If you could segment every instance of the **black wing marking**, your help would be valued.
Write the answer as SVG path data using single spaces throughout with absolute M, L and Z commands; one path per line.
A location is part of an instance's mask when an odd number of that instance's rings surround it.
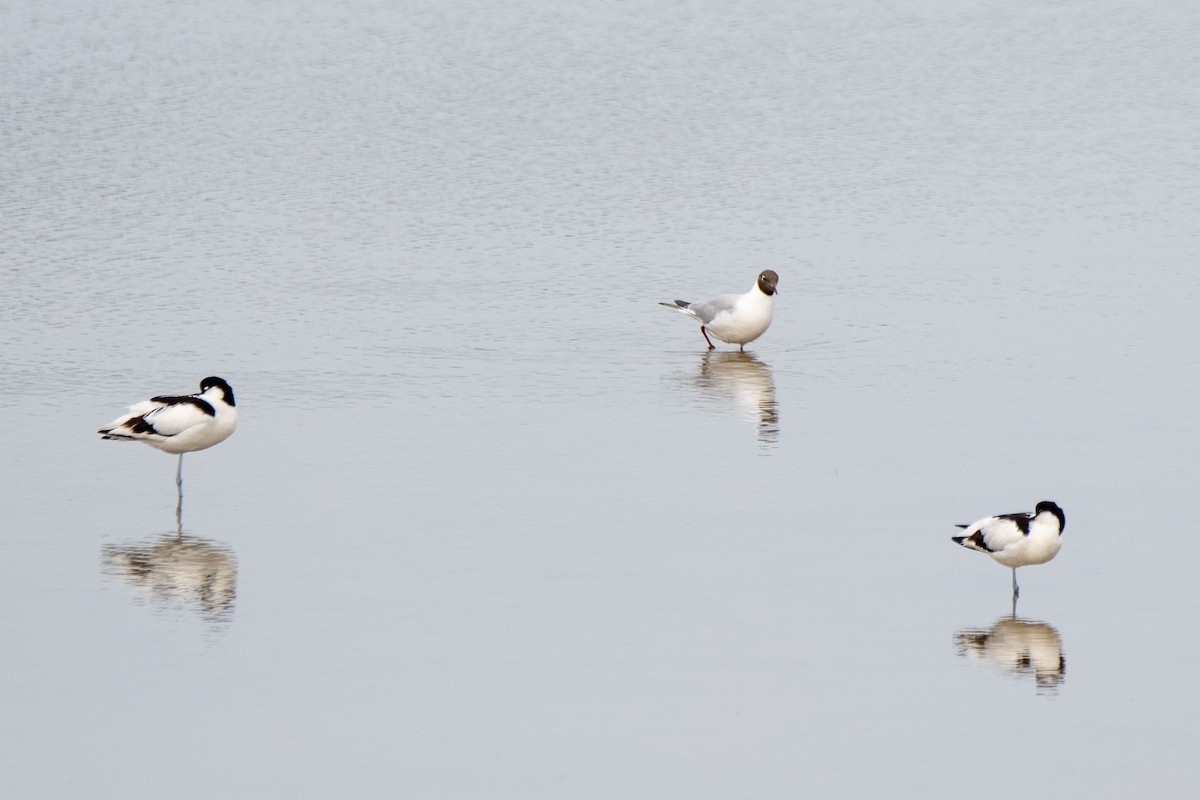
M 215 417 L 215 409 L 210 403 L 200 397 L 192 396 L 157 396 L 150 398 L 152 402 L 162 403 L 167 406 L 189 404 L 194 406 L 203 413 L 211 417 Z
M 147 421 L 144 415 L 130 420 L 122 427 L 127 428 L 131 433 L 138 434 L 157 434 L 159 433 L 148 420 Z
M 998 515 L 996 519 L 1002 519 L 1012 521 L 1021 531 L 1023 535 L 1029 536 L 1029 526 L 1032 519 L 1031 515 L 1025 512 L 1018 512 L 1012 514 Z
M 980 550 L 986 552 L 991 553 L 996 551 L 986 545 L 982 531 L 978 531 L 969 537 L 952 537 L 952 540 L 963 546 Z

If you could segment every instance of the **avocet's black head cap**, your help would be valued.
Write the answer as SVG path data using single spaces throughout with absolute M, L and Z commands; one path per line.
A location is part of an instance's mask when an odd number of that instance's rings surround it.
M 758 277 L 757 284 L 759 289 L 766 295 L 770 296 L 776 294 L 777 290 L 778 277 L 777 273 L 772 270 L 764 270 Z
M 1043 501 L 1038 503 L 1035 509 L 1035 516 L 1043 512 L 1047 512 L 1051 513 L 1058 518 L 1060 527 L 1060 533 L 1065 527 L 1065 515 L 1062 509 L 1055 503 L 1051 501 Z
M 202 380 L 200 384 L 201 394 L 209 389 L 216 387 L 222 390 L 226 404 L 232 407 L 236 406 L 233 390 L 225 380 L 219 377 L 211 376 Z

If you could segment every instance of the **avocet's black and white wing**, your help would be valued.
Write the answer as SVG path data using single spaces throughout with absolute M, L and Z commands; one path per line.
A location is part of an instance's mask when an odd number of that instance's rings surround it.
M 1022 512 L 992 516 L 977 521 L 969 525 L 957 526 L 966 529 L 964 535 L 952 537 L 953 541 L 965 547 L 990 554 L 1000 552 L 1024 541 L 1028 535 L 1032 515 Z
M 217 414 L 212 405 L 196 396 L 182 396 L 178 397 L 160 396 L 131 406 L 127 414 L 113 421 L 99 431 L 105 439 L 145 440 L 159 442 L 181 434 L 195 427 L 212 421 Z

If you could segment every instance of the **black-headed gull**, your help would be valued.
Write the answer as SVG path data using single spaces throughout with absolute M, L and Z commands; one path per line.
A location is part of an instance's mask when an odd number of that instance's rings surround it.
M 218 377 L 207 377 L 200 382 L 200 393 L 180 396 L 158 396 L 131 406 L 128 413 L 98 430 L 104 440 L 139 441 L 165 452 L 179 455 L 176 480 L 177 486 L 181 486 L 182 454 L 209 448 L 227 439 L 236 429 L 237 415 L 233 391 L 226 381 Z
M 965 547 L 986 553 L 999 563 L 1012 569 L 1012 587 L 1014 596 L 1019 594 L 1015 571 L 1019 567 L 1046 563 L 1055 557 L 1061 548 L 1061 537 L 1065 524 L 1065 512 L 1055 503 L 1048 500 L 1038 503 L 1033 514 L 1022 512 L 988 517 L 967 525 L 957 526 L 966 529 L 964 535 L 952 537 L 953 541 Z
M 778 274 L 772 270 L 764 270 L 758 276 L 752 289 L 744 294 L 726 294 L 703 303 L 694 303 L 678 300 L 671 303 L 661 301 L 660 305 L 676 310 L 700 322 L 702 332 L 710 350 L 715 348 L 708 336 L 709 332 L 725 343 L 738 344 L 743 351 L 744 345 L 753 341 L 762 335 L 770 325 L 773 317 L 774 300 L 777 293 Z

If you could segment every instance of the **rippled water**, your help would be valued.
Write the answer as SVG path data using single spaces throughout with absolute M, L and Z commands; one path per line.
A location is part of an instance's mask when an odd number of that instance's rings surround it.
M 1199 777 L 1191 620 L 1200 609 L 1186 527 L 1197 485 L 1197 251 L 1200 244 L 1200 9 L 1188 4 L 741 3 L 121 3 L 24 3 L 0 12 L 1 351 L 7 458 L 0 459 L 3 641 L 0 795 L 18 797 L 713 797 L 754 796 L 1191 797 Z M 228 378 L 239 398 L 240 429 L 218 448 L 185 457 L 182 523 L 175 522 L 174 457 L 97 438 L 95 429 L 149 394 L 190 392 L 206 374 Z M 1022 598 L 1011 607 L 1008 570 L 950 543 L 955 524 L 1045 500 L 1062 504 L 1068 521 L 1059 558 L 1021 571 Z M 766 266 L 782 276 L 774 326 L 746 352 L 707 351 L 695 326 L 655 302 L 747 290 Z

